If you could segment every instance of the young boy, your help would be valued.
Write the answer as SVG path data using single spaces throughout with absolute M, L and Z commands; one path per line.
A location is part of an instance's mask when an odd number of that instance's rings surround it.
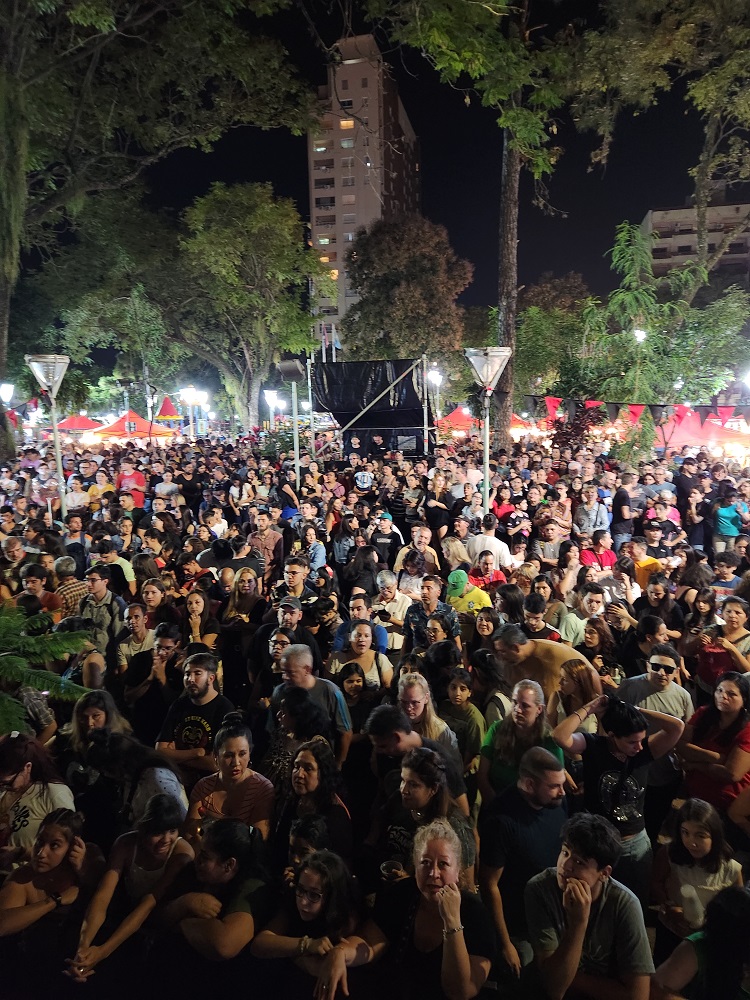
M 616 997 L 631 1000 L 647 1000 L 650 980 L 654 967 L 640 904 L 634 894 L 610 875 L 622 851 L 620 834 L 605 818 L 581 812 L 567 821 L 562 830 L 562 847 L 555 868 L 549 868 L 532 878 L 526 887 L 525 904 L 529 933 L 545 994 L 550 997 L 579 996 L 600 1000 Z
M 486 732 L 486 723 L 482 714 L 470 701 L 472 689 L 472 675 L 464 668 L 454 668 L 449 675 L 448 699 L 439 706 L 439 715 L 446 722 L 456 735 L 459 750 L 463 763 L 465 776 L 474 775 L 478 769 L 480 749 Z

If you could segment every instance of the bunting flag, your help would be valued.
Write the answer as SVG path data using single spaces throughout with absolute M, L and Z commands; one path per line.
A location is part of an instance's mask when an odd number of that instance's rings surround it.
M 586 400 L 584 405 L 586 409 L 591 409 L 599 407 L 604 405 L 604 401 L 594 400 Z
M 675 407 L 675 420 L 678 426 L 684 419 L 690 411 L 690 407 L 684 404 L 676 404 Z
M 12 424 L 15 430 L 19 429 L 18 428 L 18 416 L 14 409 L 6 411 L 6 415 L 8 419 Z
M 715 413 L 715 407 L 712 405 L 697 405 L 695 408 L 699 415 L 701 426 L 703 426 L 710 415 Z
M 549 420 L 554 421 L 556 418 L 557 411 L 562 401 L 562 397 L 545 396 L 544 398 Z
M 578 408 L 578 401 L 574 399 L 565 399 L 563 405 L 567 414 L 568 422 L 571 423 L 575 420 Z
M 627 404 L 629 413 L 629 418 L 632 425 L 636 425 L 640 418 L 645 407 L 645 404 Z
M 716 406 L 716 412 L 720 420 L 722 426 L 725 426 L 726 422 L 734 415 L 735 407 L 733 406 Z
M 746 422 L 750 423 L 750 406 L 739 406 L 735 408 L 738 416 L 742 417 Z
M 658 425 L 661 421 L 666 406 L 662 404 L 653 404 L 648 406 L 653 422 Z
M 605 405 L 610 422 L 613 423 L 618 419 L 619 414 L 622 404 L 616 403 L 607 402 Z

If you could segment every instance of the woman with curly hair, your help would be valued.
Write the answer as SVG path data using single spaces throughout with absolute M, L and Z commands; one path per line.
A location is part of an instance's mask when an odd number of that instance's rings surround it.
M 330 847 L 349 863 L 352 857 L 352 830 L 350 814 L 340 796 L 343 784 L 334 754 L 328 742 L 320 737 L 304 743 L 298 748 L 291 767 L 291 793 L 277 818 L 275 837 L 278 870 L 282 872 L 286 862 L 287 849 L 292 823 L 303 815 L 316 814 L 324 818 L 328 830 Z

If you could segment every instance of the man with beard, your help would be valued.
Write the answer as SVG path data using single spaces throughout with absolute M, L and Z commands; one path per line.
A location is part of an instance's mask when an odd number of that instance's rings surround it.
M 183 679 L 186 697 L 179 698 L 171 705 L 158 737 L 157 748 L 179 767 L 186 791 L 192 788 L 196 781 L 205 774 L 216 772 L 216 766 L 213 754 L 214 738 L 219 729 L 226 714 L 234 710 L 232 703 L 218 692 L 214 686 L 219 663 L 210 652 L 200 652 L 188 657 L 183 664 Z
M 567 817 L 565 802 L 565 772 L 563 764 L 543 747 L 531 747 L 521 758 L 517 784 L 508 788 L 483 810 L 480 828 L 481 851 L 479 873 L 479 882 L 482 899 L 493 917 L 503 957 L 512 972 L 518 977 L 522 966 L 532 962 L 533 952 L 529 940 L 524 905 L 524 893 L 527 882 L 555 862 L 559 851 L 561 829 Z

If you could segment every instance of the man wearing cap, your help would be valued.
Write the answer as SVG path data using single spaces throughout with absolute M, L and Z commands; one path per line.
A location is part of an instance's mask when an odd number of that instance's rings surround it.
M 381 556 L 381 560 L 392 570 L 400 547 L 404 541 L 394 528 L 392 515 L 387 512 L 381 512 L 376 525 L 369 537 L 370 544 L 376 547 Z
M 313 670 L 316 675 L 322 675 L 324 671 L 323 657 L 315 637 L 308 629 L 301 624 L 303 615 L 302 606 L 299 600 L 293 597 L 284 597 L 277 611 L 275 620 L 264 624 L 254 634 L 248 659 L 248 672 L 253 682 L 262 668 L 270 670 L 272 659 L 269 644 L 272 633 L 279 627 L 290 628 L 294 633 L 296 643 L 310 647 L 313 658 Z
M 446 595 L 447 602 L 456 612 L 461 625 L 462 643 L 468 642 L 473 634 L 476 617 L 481 609 L 492 607 L 492 601 L 487 593 L 470 582 L 467 572 L 461 570 L 455 570 L 448 575 Z
M 260 508 L 256 516 L 256 530 L 247 536 L 249 544 L 261 552 L 265 562 L 265 568 L 263 576 L 264 589 L 267 593 L 272 583 L 278 577 L 283 561 L 283 535 L 272 528 L 269 510 L 265 508 Z

